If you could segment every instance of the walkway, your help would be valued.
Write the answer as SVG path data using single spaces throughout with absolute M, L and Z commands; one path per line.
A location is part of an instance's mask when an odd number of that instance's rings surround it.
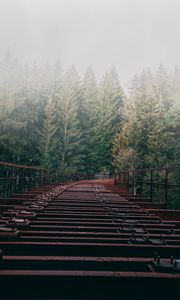
M 163 220 L 158 216 L 139 206 L 124 194 L 121 196 L 107 188 L 102 181 L 96 180 L 63 185 L 51 185 L 42 187 L 12 198 L 1 201 L 0 210 L 1 214 L 0 221 L 0 249 L 2 249 L 0 267 L 0 299 L 119 299 L 157 299 L 165 299 L 179 292 L 180 273 L 180 222 Z

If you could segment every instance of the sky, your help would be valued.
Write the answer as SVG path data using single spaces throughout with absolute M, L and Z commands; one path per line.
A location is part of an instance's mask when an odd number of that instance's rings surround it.
M 132 78 L 135 74 L 140 72 L 146 68 L 156 69 L 160 64 L 164 64 L 168 68 L 172 68 L 176 65 L 180 65 L 180 0 L 0 0 L 0 59 L 3 58 L 9 47 L 13 56 L 17 57 L 22 63 L 32 63 L 43 64 L 47 62 L 53 63 L 59 60 L 64 70 L 74 64 L 82 76 L 89 65 L 93 68 L 97 78 L 101 78 L 106 71 L 112 67 L 115 67 L 119 75 L 121 82 L 126 85 Z

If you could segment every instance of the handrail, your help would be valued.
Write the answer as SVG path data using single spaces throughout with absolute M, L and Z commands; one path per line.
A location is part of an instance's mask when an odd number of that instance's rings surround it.
M 127 171 L 132 172 L 137 172 L 152 171 L 159 171 L 167 169 L 169 170 L 173 170 L 178 169 L 180 168 L 180 164 L 179 164 L 172 166 L 168 166 L 153 168 L 136 169 L 130 169 Z M 125 170 L 124 172 L 126 172 Z
M 49 169 L 42 168 L 37 166 L 33 166 L 25 165 L 17 164 L 6 162 L 4 162 L 0 161 L 0 165 L 13 167 L 22 168 L 37 170 L 48 171 Z
M 134 169 L 130 169 L 126 171 L 119 172 L 114 175 L 115 183 L 126 189 L 130 192 L 134 194 L 145 197 L 149 198 L 153 201 L 163 203 L 166 208 L 175 209 L 180 209 L 180 164 L 158 168 Z
M 30 190 L 32 188 L 40 187 L 41 185 L 55 183 L 62 181 L 62 177 L 60 171 L 61 170 L 55 170 L 43 168 L 39 166 L 34 166 L 18 164 L 14 163 L 4 162 L 0 161 L 0 197 L 11 197 L 11 195 L 15 193 L 19 193 Z
M 14 163 L 4 162 L 0 161 L 0 197 L 11 197 L 11 195 L 15 193 L 19 193 L 30 190 L 32 188 L 40 187 L 45 184 L 51 184 L 58 183 L 66 181 L 72 181 L 82 179 L 86 179 L 87 174 L 79 173 L 62 173 L 62 171 L 58 169 L 46 169 L 39 166 L 35 166 L 23 165 Z

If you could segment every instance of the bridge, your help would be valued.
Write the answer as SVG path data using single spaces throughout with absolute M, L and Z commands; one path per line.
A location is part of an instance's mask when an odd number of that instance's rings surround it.
M 114 178 L 88 179 L 77 174 L 63 175 L 61 173 L 30 166 L 1 163 L 0 190 L 0 298 L 5 299 L 146 299 L 172 299 L 179 294 L 180 286 L 180 211 L 175 209 L 178 205 L 179 186 L 178 181 L 179 167 L 145 170 L 132 170 L 115 174 Z M 171 203 L 172 195 L 177 198 L 177 203 Z

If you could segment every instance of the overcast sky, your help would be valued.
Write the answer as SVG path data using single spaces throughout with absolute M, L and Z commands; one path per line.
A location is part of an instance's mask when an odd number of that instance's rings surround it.
M 98 78 L 108 69 L 112 66 L 115 66 L 119 74 L 121 82 L 126 85 L 136 72 L 140 72 L 143 68 L 150 67 L 154 69 L 161 63 L 171 68 L 180 63 L 180 0 L 0 0 L 0 58 L 2 58 L 9 46 L 13 55 L 23 62 L 35 62 L 40 63 L 60 61 L 64 69 L 74 64 L 82 75 L 87 66 L 92 66 Z

